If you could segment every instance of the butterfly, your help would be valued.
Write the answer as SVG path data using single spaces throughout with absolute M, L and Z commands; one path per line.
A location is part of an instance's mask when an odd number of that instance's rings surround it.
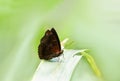
M 56 57 L 60 56 L 63 52 L 63 49 L 62 51 L 61 46 L 59 38 L 55 29 L 53 28 L 50 29 L 52 30 L 47 30 L 45 33 L 45 34 L 42 38 L 38 47 L 38 54 L 40 59 L 50 60 L 51 59 L 55 57 Z

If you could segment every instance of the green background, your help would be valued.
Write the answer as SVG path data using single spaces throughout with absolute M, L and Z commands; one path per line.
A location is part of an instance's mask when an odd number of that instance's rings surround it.
M 67 48 L 78 49 L 82 49 L 86 48 L 90 49 L 90 53 L 93 57 L 95 59 L 96 63 L 101 71 L 105 80 L 110 81 L 118 81 L 120 80 L 119 76 L 120 74 L 119 70 L 120 66 L 119 61 L 120 63 L 120 1 L 118 0 L 0 0 L 0 81 L 30 81 L 40 61 L 37 54 L 37 51 L 40 39 L 43 35 L 46 29 L 53 27 L 57 30 L 58 33 L 61 40 L 65 38 L 69 38 L 70 40 L 74 42 L 74 44 L 71 44 L 67 45 Z M 71 79 L 73 81 L 75 81 L 75 79 L 80 73 L 86 75 L 84 76 L 92 75 L 90 68 L 91 67 L 87 65 L 85 61 L 80 62 L 81 68 L 77 69 Z M 80 76 L 78 79 L 81 80 Z M 80 71 L 83 70 L 82 72 Z

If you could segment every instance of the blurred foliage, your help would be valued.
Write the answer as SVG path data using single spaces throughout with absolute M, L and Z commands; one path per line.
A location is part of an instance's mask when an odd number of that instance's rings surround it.
M 43 1 L 39 0 L 0 0 L 0 81 L 30 81 L 40 61 L 37 55 L 37 49 L 40 39 L 44 33 L 45 30 L 54 26 L 57 31 L 61 40 L 65 38 L 70 38 L 70 40 L 74 42 L 74 44 L 69 46 L 69 45 L 66 47 L 76 49 L 87 48 L 91 50 L 91 54 L 95 59 L 96 62 L 103 74 L 106 80 L 111 81 L 118 81 L 120 80 L 119 76 L 120 74 L 119 70 L 120 66 L 119 61 L 120 63 L 120 49 L 119 51 L 120 45 L 120 35 L 120 1 L 118 0 L 45 0 Z M 85 75 L 89 75 L 91 71 L 90 72 L 86 65 L 80 63 L 83 67 L 79 67 L 85 72 L 81 72 Z M 73 81 L 74 81 L 75 75 L 79 76 L 80 69 L 76 69 L 75 74 L 72 78 Z

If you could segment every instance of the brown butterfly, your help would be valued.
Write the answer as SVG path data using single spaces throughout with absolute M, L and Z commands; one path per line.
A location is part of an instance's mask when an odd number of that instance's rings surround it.
M 50 60 L 51 59 L 55 57 L 56 57 L 60 56 L 63 52 L 63 50 L 61 50 L 60 40 L 59 39 L 55 29 L 53 27 L 51 30 L 47 30 L 45 33 L 45 34 L 42 38 L 40 42 L 40 45 L 38 47 L 38 54 L 40 59 Z

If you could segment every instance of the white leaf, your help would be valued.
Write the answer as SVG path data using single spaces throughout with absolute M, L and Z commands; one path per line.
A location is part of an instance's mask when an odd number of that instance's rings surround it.
M 64 50 L 64 55 L 61 55 L 60 57 L 60 61 L 55 61 L 53 60 L 55 59 L 51 59 L 54 61 L 50 61 L 41 60 L 41 61 L 33 77 L 32 81 L 70 81 L 71 76 L 73 71 L 75 67 L 79 61 L 81 59 L 82 55 L 74 55 L 81 52 L 83 52 L 86 50 Z

